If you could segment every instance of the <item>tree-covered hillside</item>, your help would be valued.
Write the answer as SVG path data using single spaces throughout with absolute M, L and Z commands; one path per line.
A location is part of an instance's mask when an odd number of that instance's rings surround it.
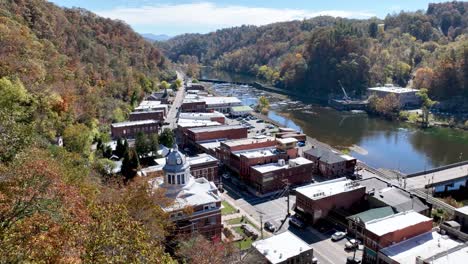
M 42 0 L 2 0 L 0 4 L 0 263 L 170 263 L 174 261 L 165 252 L 164 241 L 170 227 L 167 217 L 155 201 L 161 202 L 161 194 L 149 194 L 146 182 L 123 185 L 118 181 L 105 184 L 99 170 L 100 154 L 92 151 L 91 145 L 94 140 L 106 140 L 108 124 L 111 120 L 119 120 L 143 94 L 156 88 L 160 79 L 174 78 L 168 69 L 167 61 L 158 49 L 133 31 L 130 27 L 122 22 L 102 18 L 82 9 L 63 9 Z M 58 147 L 51 144 L 59 134 L 64 137 L 64 147 Z
M 176 37 L 160 45 L 171 59 L 175 61 L 198 60 L 201 64 L 218 67 L 225 70 L 252 74 L 280 87 L 300 90 L 310 94 L 325 96 L 342 93 L 337 80 L 342 83 L 351 94 L 359 95 L 363 93 L 366 87 L 386 83 L 392 83 L 403 86 L 412 85 L 418 88 L 427 87 L 431 96 L 438 100 L 452 99 L 456 96 L 468 98 L 466 56 L 468 49 L 468 2 L 449 2 L 428 5 L 427 11 L 405 12 L 390 14 L 383 20 L 377 19 L 360 20 L 325 17 L 318 17 L 301 21 L 278 23 L 260 27 L 246 26 L 225 29 L 204 35 L 198 34 L 187 34 Z

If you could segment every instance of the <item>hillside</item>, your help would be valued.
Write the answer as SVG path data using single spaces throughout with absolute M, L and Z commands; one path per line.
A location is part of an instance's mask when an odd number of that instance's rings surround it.
M 92 142 L 108 140 L 108 123 L 113 120 L 120 121 L 145 91 L 155 90 L 160 80 L 174 78 L 168 67 L 168 62 L 158 49 L 122 22 L 99 17 L 83 9 L 63 9 L 42 0 L 0 0 L 0 263 L 101 263 L 105 262 L 134 263 L 173 263 L 172 259 L 165 252 L 164 239 L 169 226 L 165 215 L 155 202 L 158 194 L 148 195 L 146 183 L 122 185 L 119 179 L 109 179 L 107 185 L 102 173 L 109 164 L 99 153 L 90 151 Z M 52 144 L 58 134 L 64 137 L 64 148 Z
M 405 87 L 412 78 L 415 88 L 427 87 L 433 99 L 443 100 L 457 96 L 468 98 L 466 58 L 468 43 L 467 35 L 468 31 L 468 2 L 450 2 L 448 3 L 430 4 L 426 11 L 392 13 L 382 20 L 377 19 L 359 20 L 325 17 L 318 17 L 301 21 L 278 23 L 260 27 L 248 26 L 229 28 L 206 34 L 188 34 L 175 37 L 160 46 L 171 60 L 183 62 L 197 60 L 202 64 L 212 66 L 225 70 L 255 75 L 279 87 L 299 90 L 313 95 L 330 96 L 341 93 L 338 83 L 339 79 L 350 93 L 356 95 L 362 94 L 366 87 L 386 83 L 394 83 Z

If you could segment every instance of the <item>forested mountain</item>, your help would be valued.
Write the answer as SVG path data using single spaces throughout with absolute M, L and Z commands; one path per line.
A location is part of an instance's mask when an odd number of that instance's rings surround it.
M 171 78 L 174 73 L 169 73 L 167 61 L 158 49 L 122 22 L 102 18 L 83 9 L 63 9 L 42 0 L 1 0 L 0 5 L 0 263 L 101 263 L 106 262 L 137 263 L 167 263 L 173 261 L 165 252 L 163 243 L 168 225 L 166 216 L 154 201 L 157 195 L 148 195 L 146 184 L 138 185 L 104 184 L 100 172 L 103 168 L 99 154 L 90 150 L 93 139 L 106 140 L 109 121 L 121 119 L 123 115 L 144 92 L 153 90 L 159 80 Z M 64 148 L 51 145 L 57 135 L 63 135 Z
M 394 83 L 405 87 L 414 78 L 413 86 L 429 88 L 431 96 L 439 100 L 461 96 L 468 98 L 467 78 L 468 30 L 468 2 L 449 2 L 429 5 L 426 11 L 391 13 L 384 20 L 375 19 L 361 20 L 324 17 L 318 17 L 301 21 L 278 23 L 260 27 L 244 26 L 220 30 L 207 34 L 188 34 L 175 37 L 160 46 L 172 60 L 181 62 L 198 60 L 201 64 L 218 67 L 225 70 L 252 74 L 280 87 L 299 90 L 316 95 L 328 96 L 341 93 L 338 80 L 353 94 L 358 95 L 363 93 L 366 87 L 386 83 Z

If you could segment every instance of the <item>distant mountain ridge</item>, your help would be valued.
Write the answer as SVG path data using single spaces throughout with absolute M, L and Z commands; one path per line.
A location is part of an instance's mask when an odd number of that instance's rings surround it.
M 147 40 L 152 41 L 166 41 L 173 37 L 170 36 L 165 34 L 158 34 L 158 35 L 150 33 L 142 33 L 141 36 Z
M 275 23 L 262 26 L 243 26 L 222 29 L 205 34 L 185 34 L 174 37 L 158 46 L 171 60 L 187 64 L 194 62 L 224 70 L 253 75 L 275 86 L 325 97 L 343 94 L 338 79 L 349 93 L 356 96 L 364 94 L 367 88 L 382 83 L 392 83 L 405 87 L 414 76 L 413 88 L 428 88 L 431 96 L 437 100 L 446 100 L 458 95 L 468 99 L 468 68 L 466 63 L 468 56 L 468 2 L 455 1 L 450 2 L 429 4 L 426 11 L 402 12 L 389 14 L 383 19 L 374 18 L 366 19 L 351 19 L 320 16 L 309 19 Z

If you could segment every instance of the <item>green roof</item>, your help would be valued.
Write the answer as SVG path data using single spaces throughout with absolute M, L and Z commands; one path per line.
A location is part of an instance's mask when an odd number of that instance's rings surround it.
M 253 109 L 251 107 L 243 105 L 244 106 L 235 106 L 231 107 L 232 111 L 239 112 L 253 111 Z
M 394 214 L 394 213 L 393 209 L 389 206 L 386 207 L 376 208 L 365 211 L 351 216 L 347 217 L 348 219 L 359 218 L 361 222 L 366 223 L 373 220 L 389 216 Z

